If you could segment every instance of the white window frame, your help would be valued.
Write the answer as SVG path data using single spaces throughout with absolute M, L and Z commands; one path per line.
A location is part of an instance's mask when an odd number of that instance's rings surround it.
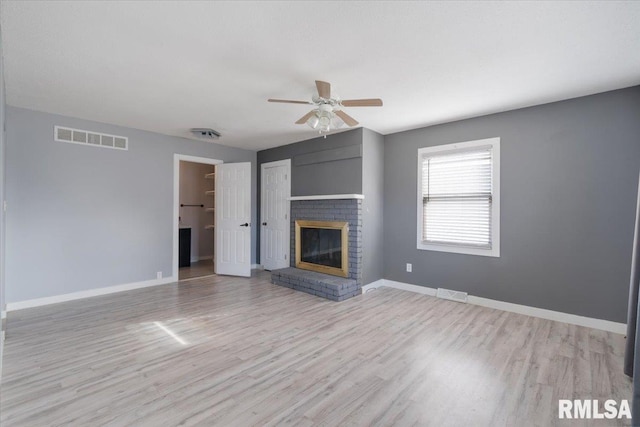
M 500 257 L 500 137 L 484 139 L 450 144 L 426 147 L 418 149 L 418 156 L 417 204 L 417 249 L 453 253 L 496 257 Z M 480 248 L 457 245 L 437 244 L 422 241 L 423 229 L 423 207 L 422 184 L 422 158 L 424 154 L 443 154 L 488 146 L 492 146 L 492 186 L 491 235 L 492 248 Z

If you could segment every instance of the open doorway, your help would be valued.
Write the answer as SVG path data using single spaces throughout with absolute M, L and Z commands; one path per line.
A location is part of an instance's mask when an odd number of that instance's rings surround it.
M 175 209 L 177 209 L 177 241 L 174 237 L 174 266 L 177 261 L 178 273 L 178 280 L 185 280 L 209 276 L 215 274 L 215 240 L 214 236 L 215 220 L 215 165 L 223 162 L 217 160 L 190 156 L 176 155 L 175 164 L 177 174 L 177 186 L 174 190 L 177 201 Z M 177 244 L 177 260 L 175 254 Z

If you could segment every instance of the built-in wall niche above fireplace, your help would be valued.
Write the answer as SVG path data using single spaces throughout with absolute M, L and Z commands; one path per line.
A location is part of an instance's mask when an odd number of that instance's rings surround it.
M 348 253 L 349 223 L 340 221 L 325 221 L 295 220 L 295 240 L 296 268 L 310 270 L 342 277 L 349 277 Z

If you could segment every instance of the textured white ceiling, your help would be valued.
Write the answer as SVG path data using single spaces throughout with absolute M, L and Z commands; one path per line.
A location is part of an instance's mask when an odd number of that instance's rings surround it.
M 252 149 L 263 149 L 317 136 L 309 127 L 293 124 L 310 106 L 266 103 L 267 97 L 310 100 L 316 79 L 327 80 L 343 99 L 377 97 L 384 99 L 383 108 L 346 108 L 364 126 L 383 134 L 640 84 L 640 2 L 172 2 L 1 2 L 0 8 L 5 60 L 7 102 L 11 105 L 186 137 L 190 127 L 210 127 L 222 132 L 221 144 Z

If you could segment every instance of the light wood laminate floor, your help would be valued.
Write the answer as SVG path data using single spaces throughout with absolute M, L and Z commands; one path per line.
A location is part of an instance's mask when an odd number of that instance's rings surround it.
M 191 279 L 193 278 L 209 276 L 215 274 L 215 269 L 214 265 L 213 260 L 201 260 L 196 262 L 192 262 L 189 267 L 183 267 L 179 268 L 179 280 Z
M 217 276 L 9 313 L 0 401 L 2 426 L 155 426 L 200 425 L 242 426 L 257 425 L 409 425 L 442 426 L 619 425 L 617 420 L 558 421 L 558 398 L 630 399 L 630 380 L 621 373 L 624 339 L 621 335 L 385 288 L 339 303 L 269 284 L 269 273 L 261 272 L 248 280 Z

